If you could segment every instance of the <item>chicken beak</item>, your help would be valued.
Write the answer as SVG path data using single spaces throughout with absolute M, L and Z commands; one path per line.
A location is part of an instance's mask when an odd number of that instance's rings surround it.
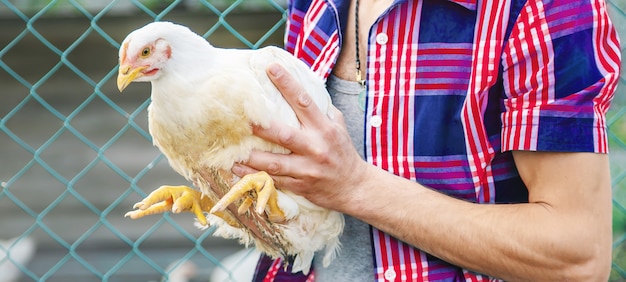
M 143 76 L 143 72 L 147 67 L 145 66 L 133 68 L 127 65 L 121 65 L 119 68 L 117 80 L 117 85 L 120 92 L 122 92 L 130 83 L 139 78 Z

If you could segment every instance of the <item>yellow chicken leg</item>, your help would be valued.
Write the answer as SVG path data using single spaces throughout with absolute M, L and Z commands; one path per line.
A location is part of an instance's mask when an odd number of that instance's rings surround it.
M 194 213 L 201 225 L 207 226 L 207 221 L 204 212 L 208 212 L 215 204 L 207 197 L 203 197 L 201 192 L 187 186 L 168 186 L 164 185 L 155 190 L 140 202 L 133 205 L 134 210 L 125 214 L 125 217 L 129 217 L 133 219 L 137 219 L 146 216 L 170 211 L 174 213 L 187 212 Z M 241 227 L 240 224 L 227 213 L 220 212 L 213 214 L 225 220 L 230 225 L 234 227 Z
M 240 215 L 248 209 L 242 209 L 243 206 L 250 207 L 251 201 L 247 193 L 254 190 L 257 194 L 256 211 L 259 214 L 263 213 L 267 206 L 269 220 L 273 222 L 283 222 L 285 219 L 285 214 L 278 206 L 277 199 L 278 195 L 272 179 L 266 172 L 261 171 L 256 173 L 247 175 L 245 176 L 234 185 L 231 188 L 228 193 L 223 196 L 213 207 L 210 212 L 214 213 L 222 211 L 229 205 L 239 199 L 245 197 L 244 202 L 240 207 L 239 211 Z

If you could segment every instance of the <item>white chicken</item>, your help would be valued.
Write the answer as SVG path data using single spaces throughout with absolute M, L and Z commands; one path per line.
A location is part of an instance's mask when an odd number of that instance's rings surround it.
M 253 244 L 261 251 L 273 257 L 293 258 L 292 272 L 309 272 L 315 251 L 324 250 L 323 264 L 327 267 L 341 247 L 338 238 L 344 227 L 343 214 L 322 208 L 295 194 L 275 189 L 271 177 L 264 171 L 239 179 L 229 171 L 234 163 L 247 160 L 252 149 L 284 153 L 291 153 L 284 148 L 254 136 L 251 124 L 267 128 L 274 118 L 295 127 L 301 126 L 294 112 L 267 76 L 266 69 L 270 63 L 280 63 L 309 90 L 313 100 L 321 110 L 329 113 L 331 102 L 323 81 L 302 62 L 278 47 L 267 47 L 257 50 L 216 48 L 186 27 L 168 22 L 154 22 L 132 32 L 123 41 L 119 54 L 118 88 L 121 92 L 133 81 L 148 81 L 152 83 L 151 102 L 149 109 L 149 130 L 154 143 L 168 159 L 172 168 L 194 184 L 200 191 L 187 186 L 162 186 L 134 206 L 135 210 L 125 214 L 133 219 L 156 213 L 189 211 L 196 214 L 199 224 L 218 226 L 214 234 L 228 238 L 238 238 L 246 245 Z
M 32 260 L 36 252 L 36 243 L 34 238 L 30 237 L 15 237 L 8 240 L 4 240 L 0 239 L 0 282 L 12 282 L 19 281 L 20 276 L 22 275 L 22 270 L 19 268 L 25 268 L 27 263 Z

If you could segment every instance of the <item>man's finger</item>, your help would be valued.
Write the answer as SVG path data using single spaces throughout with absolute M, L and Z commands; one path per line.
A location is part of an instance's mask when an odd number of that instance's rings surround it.
M 287 185 L 292 185 L 295 180 L 294 178 L 287 176 L 280 176 L 280 174 L 285 172 L 284 166 L 277 167 L 271 165 L 271 161 L 265 161 L 264 157 L 272 154 L 256 151 L 251 154 L 251 160 L 244 164 L 237 163 L 233 165 L 232 169 L 231 169 L 234 174 L 240 177 L 258 172 L 260 170 L 267 171 L 274 180 L 274 184 L 277 188 L 292 187 Z M 277 174 L 271 173 L 272 169 Z
M 298 146 L 298 129 L 292 127 L 284 124 L 279 121 L 272 121 L 269 127 L 265 128 L 258 126 L 253 126 L 252 128 L 255 135 L 265 140 L 288 148 L 294 145 Z
M 300 122 L 303 126 L 312 125 L 316 125 L 324 120 L 324 115 L 313 101 L 311 97 L 296 79 L 287 72 L 284 67 L 276 63 L 274 63 L 269 66 L 267 71 L 269 77 L 281 93 L 286 100 L 294 110 Z
M 241 178 L 242 177 L 248 174 L 250 174 L 258 172 L 258 170 L 254 169 L 251 167 L 244 164 L 236 163 L 235 163 L 231 169 L 232 173 Z
M 287 175 L 291 172 L 288 168 L 289 166 L 288 164 L 290 160 L 289 158 L 285 158 L 286 155 L 280 154 L 276 154 L 268 152 L 260 151 L 253 151 L 244 165 L 251 167 L 260 171 L 264 171 L 271 175 Z

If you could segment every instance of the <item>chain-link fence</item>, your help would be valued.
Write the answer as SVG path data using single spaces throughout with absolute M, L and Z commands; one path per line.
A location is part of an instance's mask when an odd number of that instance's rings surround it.
M 147 129 L 146 109 L 150 92 L 148 84 L 137 84 L 120 94 L 115 85 L 118 46 L 129 31 L 155 20 L 171 20 L 187 25 L 219 46 L 255 48 L 264 45 L 282 45 L 284 3 L 269 1 L 135 1 L 32 1 L 2 1 L 0 5 L 0 174 L 0 239 L 19 238 L 0 245 L 0 281 L 5 281 L 8 271 L 20 271 L 23 281 L 153 281 L 169 274 L 173 268 L 186 269 L 190 263 L 196 264 L 197 281 L 207 281 L 212 270 L 226 268 L 220 261 L 241 248 L 235 241 L 217 239 L 193 226 L 192 216 L 180 215 L 174 220 L 169 216 L 156 216 L 134 221 L 123 217 L 134 203 L 162 184 L 183 184 L 188 183 L 173 171 L 152 144 Z M 32 242 L 36 243 L 36 254 L 27 265 L 23 262 L 30 251 Z M 14 262 L 19 263 L 17 269 L 6 268 Z M 11 254 L 10 259 L 1 254 L 8 249 Z
M 217 269 L 227 270 L 221 259 L 241 248 L 235 242 L 215 238 L 194 228 L 191 215 L 155 216 L 135 221 L 121 217 L 134 203 L 162 184 L 179 184 L 187 182 L 176 174 L 153 146 L 146 128 L 149 84 L 135 84 L 120 95 L 116 89 L 117 53 L 121 40 L 132 30 L 153 20 L 169 20 L 185 24 L 218 46 L 255 48 L 266 45 L 282 45 L 285 1 L 263 0 L 176 1 L 171 0 L 121 1 L 74 0 L 60 1 L 28 0 L 0 1 L 0 174 L 0 282 L 13 272 L 21 274 L 20 281 L 155 281 L 192 263 L 196 265 L 195 281 L 207 281 L 210 273 Z M 614 261 L 611 280 L 626 280 L 626 106 L 626 75 L 622 75 L 615 101 L 609 116 L 612 173 L 614 192 Z M 626 0 L 607 0 L 612 17 L 626 43 Z M 229 268 L 227 274 L 239 271 Z

